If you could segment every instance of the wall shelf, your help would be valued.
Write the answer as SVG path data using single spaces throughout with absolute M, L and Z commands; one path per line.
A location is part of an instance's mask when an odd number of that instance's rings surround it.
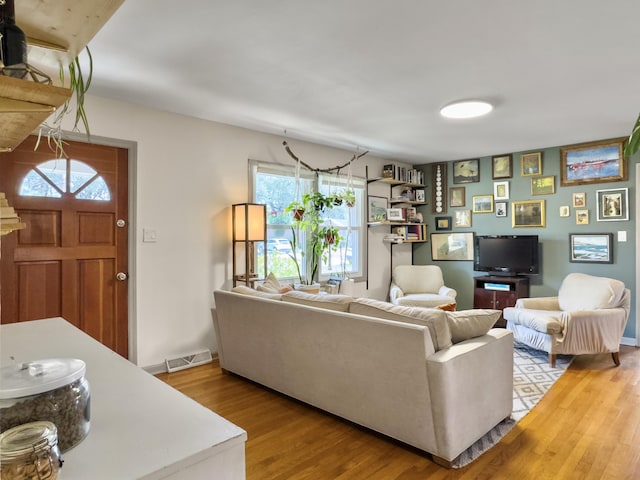
M 10 152 L 17 146 L 71 96 L 70 90 L 62 85 L 59 76 L 60 67 L 69 65 L 122 4 L 125 0 L 87 0 L 80 2 L 76 0 L 19 0 L 15 6 L 16 23 L 27 37 L 28 55 L 28 62 L 50 76 L 53 82 L 57 81 L 60 85 L 48 85 L 21 79 L 0 75 L 0 152 Z

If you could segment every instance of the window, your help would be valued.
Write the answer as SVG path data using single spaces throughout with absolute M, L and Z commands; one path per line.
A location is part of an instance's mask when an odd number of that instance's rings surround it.
M 33 168 L 23 179 L 18 193 L 23 196 L 30 196 L 54 198 L 60 198 L 67 193 L 72 194 L 77 199 L 84 200 L 111 201 L 110 191 L 104 179 L 91 167 L 85 163 L 77 160 L 53 159 L 42 163 Z
M 292 238 L 291 223 L 291 214 L 284 211 L 293 200 L 299 200 L 303 194 L 318 191 L 324 194 L 344 192 L 349 186 L 347 177 L 328 174 L 316 174 L 305 169 L 300 171 L 298 182 L 296 182 L 296 168 L 292 166 L 284 166 L 265 162 L 251 161 L 251 179 L 253 183 L 253 202 L 267 204 L 267 271 L 272 272 L 279 278 L 285 278 L 294 281 L 299 277 L 292 255 L 294 254 L 290 242 Z M 365 236 L 363 230 L 365 183 L 363 179 L 353 178 L 351 184 L 356 200 L 354 208 L 343 205 L 329 210 L 325 223 L 338 228 L 342 240 L 335 252 L 330 252 L 326 262 L 321 263 L 319 272 L 320 280 L 326 280 L 331 276 L 348 275 L 352 278 L 363 275 L 363 257 Z M 264 248 L 260 244 L 258 250 L 258 265 L 265 259 L 260 249 Z M 307 268 L 303 259 L 298 257 L 298 262 L 303 270 Z M 302 245 L 307 239 L 298 239 Z

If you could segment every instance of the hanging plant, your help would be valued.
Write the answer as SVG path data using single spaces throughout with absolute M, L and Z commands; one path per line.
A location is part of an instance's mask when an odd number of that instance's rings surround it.
M 625 147 L 624 154 L 627 158 L 637 153 L 640 148 L 640 115 L 639 115 L 633 128 Z
M 90 137 L 90 129 L 84 103 L 86 94 L 91 84 L 93 72 L 93 59 L 88 46 L 84 48 L 87 54 L 89 67 L 86 79 L 81 67 L 79 55 L 68 65 L 66 73 L 64 67 L 60 67 L 60 81 L 63 86 L 68 75 L 69 88 L 71 91 L 71 96 L 64 104 L 55 115 L 51 124 L 43 123 L 40 128 L 35 148 L 37 150 L 42 137 L 46 137 L 49 148 L 53 151 L 60 157 L 66 157 L 64 150 L 64 142 L 62 138 L 62 121 L 69 114 L 73 113 L 72 100 L 75 105 L 75 119 L 72 131 L 78 132 L 81 123 L 89 139 Z
M 342 196 L 346 205 L 349 207 L 353 207 L 354 206 L 356 201 L 354 189 L 348 188 L 347 189 L 343 191 Z

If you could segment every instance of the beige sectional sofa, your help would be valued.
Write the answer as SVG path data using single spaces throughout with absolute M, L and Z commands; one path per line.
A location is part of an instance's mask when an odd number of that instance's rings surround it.
M 513 366 L 513 336 L 507 329 L 490 329 L 500 313 L 494 310 L 475 310 L 448 312 L 432 308 L 404 307 L 369 299 L 355 299 L 341 295 L 314 295 L 293 291 L 282 295 L 264 293 L 241 287 L 236 292 L 216 291 L 214 317 L 220 364 L 222 368 L 331 413 L 430 453 L 438 463 L 447 465 L 502 420 L 510 416 L 512 408 Z

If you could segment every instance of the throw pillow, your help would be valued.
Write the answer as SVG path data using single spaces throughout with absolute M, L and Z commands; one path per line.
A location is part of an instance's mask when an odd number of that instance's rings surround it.
M 336 294 L 312 294 L 295 290 L 286 293 L 282 296 L 282 300 L 286 302 L 323 308 L 336 311 L 347 312 L 349 308 L 349 304 L 354 300 L 351 296 Z
M 349 308 L 349 312 L 384 319 L 409 323 L 426 326 L 428 327 L 435 351 L 452 346 L 451 334 L 444 312 L 435 308 L 409 307 L 397 305 L 377 300 L 366 298 L 357 298 L 351 304 Z
M 276 293 L 272 293 L 261 291 L 255 290 L 245 285 L 239 285 L 232 288 L 231 292 L 247 295 L 276 300 L 282 300 L 282 294 Z
M 492 328 L 500 316 L 500 310 L 482 309 L 471 309 L 452 312 L 445 312 L 450 330 L 453 344 L 458 343 L 468 339 L 484 335 Z
M 263 282 L 256 287 L 258 291 L 270 293 L 285 293 L 291 290 L 291 287 L 281 284 L 275 275 L 271 271 Z
M 450 304 L 441 305 L 434 307 L 436 308 L 445 311 L 455 311 L 457 306 L 457 304 L 455 303 L 448 303 Z

